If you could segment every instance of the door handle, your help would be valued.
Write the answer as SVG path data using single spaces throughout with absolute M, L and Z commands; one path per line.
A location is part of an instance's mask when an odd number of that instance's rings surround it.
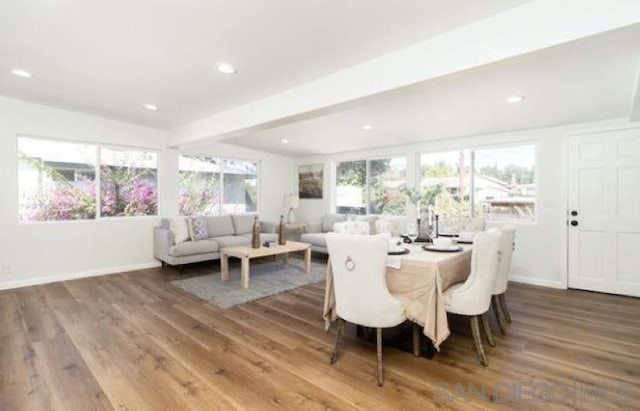
M 577 222 L 579 221 L 573 220 L 571 221 L 570 222 L 571 226 L 578 226 L 579 223 Z
M 574 217 L 578 215 L 578 212 L 575 210 L 573 210 L 570 212 L 571 216 L 575 216 Z

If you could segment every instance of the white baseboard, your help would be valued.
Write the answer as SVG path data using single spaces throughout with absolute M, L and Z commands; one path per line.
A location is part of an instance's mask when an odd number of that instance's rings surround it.
M 14 289 L 29 286 L 56 282 L 91 277 L 112 274 L 145 269 L 158 267 L 162 265 L 157 261 L 145 263 L 94 270 L 48 276 L 44 276 L 24 279 L 4 282 L 0 282 L 0 290 Z
M 556 281 L 545 279 L 535 278 L 524 276 L 512 275 L 509 277 L 509 281 L 527 284 L 540 286 L 559 289 L 566 289 L 566 288 L 561 281 Z

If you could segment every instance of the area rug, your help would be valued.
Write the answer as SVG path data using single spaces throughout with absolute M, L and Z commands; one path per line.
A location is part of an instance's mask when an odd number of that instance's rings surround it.
M 306 274 L 304 270 L 304 261 L 291 258 L 288 265 L 284 265 L 281 261 L 252 261 L 250 267 L 250 287 L 246 290 L 242 289 L 240 283 L 241 276 L 239 264 L 230 264 L 229 271 L 229 281 L 221 282 L 219 270 L 207 275 L 172 281 L 171 284 L 212 304 L 222 308 L 227 308 L 277 294 L 303 286 L 325 280 L 326 264 L 312 261 L 310 274 Z

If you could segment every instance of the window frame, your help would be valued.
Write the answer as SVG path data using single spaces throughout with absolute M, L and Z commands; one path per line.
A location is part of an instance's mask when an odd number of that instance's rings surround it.
M 25 221 L 20 218 L 19 195 L 18 198 L 18 210 L 17 217 L 19 225 L 56 224 L 69 224 L 100 223 L 106 221 L 131 220 L 140 220 L 157 219 L 160 215 L 160 190 L 161 180 L 159 177 L 159 162 L 160 150 L 152 148 L 95 142 L 83 140 L 54 137 L 48 137 L 18 133 L 16 136 L 16 145 L 15 158 L 19 159 L 19 138 L 25 138 L 47 142 L 75 144 L 95 147 L 95 175 L 94 182 L 96 186 L 96 216 L 92 219 L 60 220 L 30 221 Z M 131 216 L 117 216 L 103 217 L 101 210 L 102 199 L 101 192 L 101 152 L 102 148 L 117 150 L 132 151 L 144 151 L 156 154 L 156 165 L 155 169 L 157 174 L 156 183 L 156 193 L 158 200 L 158 205 L 156 214 L 151 215 Z M 16 171 L 18 194 L 20 189 L 20 160 L 16 161 Z
M 405 158 L 405 186 L 409 187 L 409 175 L 410 171 L 409 167 L 410 159 L 410 155 L 405 152 L 399 153 L 395 152 L 393 153 L 361 157 L 357 156 L 344 158 L 333 162 L 334 175 L 331 184 L 334 199 L 332 208 L 334 213 L 338 214 L 337 210 L 339 206 L 337 203 L 337 168 L 339 163 L 361 161 L 365 161 L 365 185 L 364 190 L 365 216 L 379 216 L 385 214 L 374 214 L 370 213 L 370 183 L 369 179 L 370 175 L 370 161 L 389 159 L 400 158 Z
M 486 221 L 490 223 L 499 223 L 519 225 L 525 226 L 538 224 L 538 218 L 539 191 L 538 187 L 539 151 L 538 141 L 531 139 L 526 139 L 511 142 L 482 144 L 478 145 L 444 147 L 437 150 L 429 151 L 420 151 L 416 152 L 415 161 L 415 180 L 416 186 L 419 186 L 421 181 L 421 156 L 424 154 L 434 154 L 451 151 L 469 150 L 471 159 L 470 168 L 471 175 L 470 182 L 470 218 L 476 217 L 475 208 L 475 159 L 476 151 L 517 147 L 524 146 L 533 146 L 534 150 L 534 179 L 536 186 L 536 193 L 534 199 L 534 203 L 536 206 L 535 214 L 531 220 L 513 219 L 494 219 L 485 217 Z
M 261 209 L 262 197 L 261 183 L 262 161 L 253 159 L 223 156 L 216 156 L 208 154 L 203 154 L 198 152 L 184 151 L 178 151 L 178 165 L 177 172 L 179 175 L 180 171 L 179 160 L 181 156 L 192 156 L 203 157 L 212 160 L 218 160 L 220 169 L 220 203 L 219 203 L 221 215 L 226 215 L 223 211 L 224 201 L 224 167 L 223 165 L 225 160 L 229 160 L 251 162 L 256 164 L 256 190 L 257 194 L 256 211 L 252 211 L 248 213 L 260 213 Z M 179 185 L 178 183 L 178 201 L 179 199 Z M 182 216 L 179 209 L 178 210 L 178 214 Z

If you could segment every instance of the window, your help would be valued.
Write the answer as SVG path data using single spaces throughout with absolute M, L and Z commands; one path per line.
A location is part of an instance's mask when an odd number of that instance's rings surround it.
M 95 184 L 96 156 L 96 147 L 82 144 L 49 141 L 27 138 L 19 138 L 18 143 L 19 169 L 19 217 L 21 221 L 41 221 L 86 220 L 96 218 L 96 188 Z
M 406 198 L 401 190 L 406 186 L 406 157 L 399 157 L 397 158 L 390 158 L 370 160 L 368 168 L 368 184 L 369 214 L 384 214 L 401 215 L 405 213 Z
M 336 212 L 344 214 L 404 214 L 406 201 L 402 191 L 406 184 L 406 157 L 394 157 L 380 159 L 348 161 L 338 163 L 336 169 Z
M 181 155 L 179 159 L 179 213 L 184 216 L 195 215 L 219 215 L 221 203 L 221 173 L 219 160 L 200 156 Z
M 437 212 L 442 216 L 456 217 L 481 216 L 495 220 L 535 221 L 535 201 L 536 195 L 535 172 L 535 145 L 521 145 L 520 146 L 492 148 L 472 150 L 460 150 L 437 153 L 421 154 L 420 159 L 420 186 L 431 191 L 436 198 L 435 205 Z
M 440 215 L 455 217 L 468 216 L 472 213 L 470 209 L 471 177 L 471 154 L 469 150 L 457 150 L 438 153 L 422 154 L 420 158 L 420 188 L 427 191 L 435 197 L 435 208 Z
M 179 211 L 181 215 L 219 215 L 225 213 L 237 213 L 258 211 L 258 163 L 252 161 L 212 158 L 204 156 L 190 155 L 181 155 L 179 161 Z
M 535 146 L 531 145 L 476 150 L 474 161 L 475 178 L 474 189 L 474 201 L 476 206 L 477 214 L 481 214 L 490 219 L 505 220 L 535 220 L 535 204 L 536 194 L 535 171 Z
M 337 164 L 336 173 L 336 212 L 343 214 L 366 214 L 367 207 L 366 200 L 366 160 L 353 161 L 341 162 Z
M 257 162 L 237 160 L 223 160 L 223 204 L 222 202 L 223 213 L 237 213 L 257 211 Z
M 100 153 L 100 181 L 101 203 L 101 215 L 106 217 L 119 216 L 134 216 L 157 215 L 157 154 L 143 151 L 121 150 L 101 148 Z
M 119 150 L 86 144 L 52 141 L 34 138 L 20 137 L 18 141 L 19 171 L 19 219 L 24 222 L 79 220 L 89 220 L 101 217 L 157 215 L 157 189 L 156 154 L 137 150 Z M 100 188 L 96 178 L 99 169 Z

